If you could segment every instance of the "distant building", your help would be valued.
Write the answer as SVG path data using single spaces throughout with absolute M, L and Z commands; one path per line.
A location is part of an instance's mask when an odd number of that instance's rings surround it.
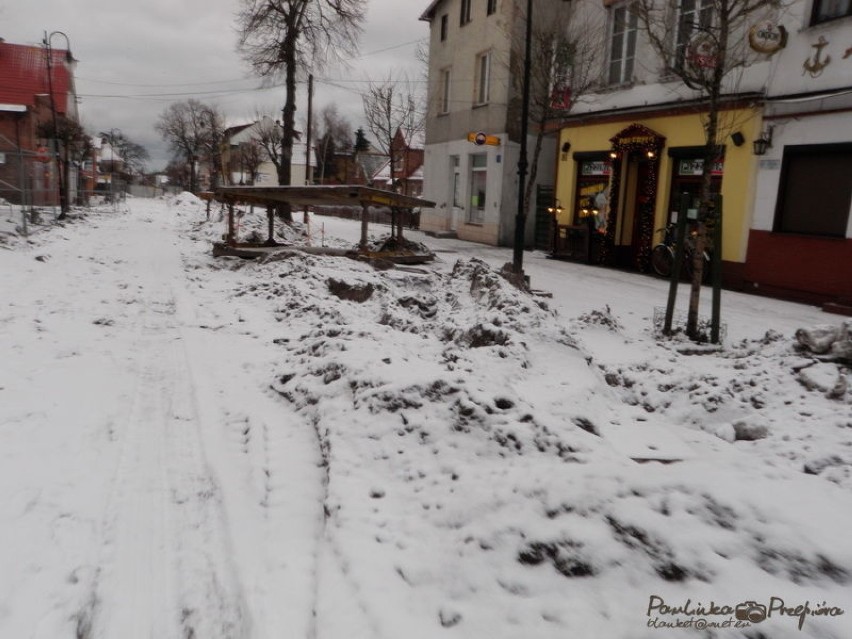
M 382 156 L 384 161 L 379 170 L 374 173 L 371 180 L 374 187 L 391 190 L 392 184 L 396 183 L 396 191 L 402 194 L 418 197 L 422 195 L 423 189 L 423 183 L 424 137 L 422 132 L 411 132 L 405 133 L 401 128 L 396 131 L 392 143 L 392 152 L 394 160 L 394 167 L 391 171 L 390 160 L 387 156 Z
M 259 139 L 259 129 L 277 125 L 269 116 L 264 116 L 261 120 L 229 127 L 225 132 L 222 151 L 226 183 L 232 185 L 252 185 L 273 186 L 278 184 L 278 176 L 276 167 L 264 150 L 260 150 L 260 162 L 253 174 L 242 152 L 243 146 Z M 291 161 L 291 185 L 305 185 L 308 166 L 308 156 L 305 143 L 296 139 L 293 146 L 293 155 Z

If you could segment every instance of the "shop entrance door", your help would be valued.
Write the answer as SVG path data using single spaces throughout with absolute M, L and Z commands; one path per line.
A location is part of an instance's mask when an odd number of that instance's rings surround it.
M 634 123 L 610 139 L 612 146 L 609 157 L 613 158 L 611 188 L 611 209 L 606 230 L 606 241 L 602 248 L 602 262 L 645 272 L 650 268 L 650 256 L 653 238 L 655 205 L 657 200 L 657 178 L 659 170 L 659 153 L 665 145 L 665 138 L 640 124 Z
M 656 167 L 644 156 L 637 154 L 630 154 L 625 163 L 623 201 L 619 209 L 619 216 L 616 232 L 617 238 L 615 255 L 617 267 L 642 270 L 642 264 L 648 251 L 647 224 L 653 223 L 655 192 L 650 186 L 654 184 Z

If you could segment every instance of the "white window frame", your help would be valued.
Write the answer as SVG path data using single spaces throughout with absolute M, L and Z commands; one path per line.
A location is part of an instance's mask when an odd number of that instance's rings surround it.
M 608 45 L 607 84 L 612 85 L 620 85 L 632 83 L 635 66 L 636 51 L 638 36 L 638 15 L 631 10 L 631 5 L 628 1 L 610 6 L 610 19 Z
M 469 184 L 467 214 L 467 223 L 482 225 L 485 220 L 485 214 L 487 194 L 488 178 L 488 162 L 486 153 L 472 154 L 469 157 Z M 476 190 L 477 178 L 483 180 L 483 188 L 481 192 L 482 196 L 479 196 L 480 191 Z M 478 198 L 475 205 L 473 199 L 474 197 Z
M 492 59 L 491 50 L 478 54 L 476 58 L 476 76 L 475 97 L 474 102 L 475 106 L 479 106 L 487 104 L 490 100 L 491 68 L 491 61 Z

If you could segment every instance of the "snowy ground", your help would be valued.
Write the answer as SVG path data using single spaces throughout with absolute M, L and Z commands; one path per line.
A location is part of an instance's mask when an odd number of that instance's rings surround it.
M 800 327 L 842 321 L 815 308 L 731 293 L 723 294 L 726 349 L 703 354 L 653 337 L 652 310 L 665 302 L 666 283 L 654 278 L 550 260 L 527 252 L 525 266 L 534 287 L 554 297 L 530 296 L 511 288 L 495 272 L 512 253 L 453 240 L 423 239 L 440 257 L 426 268 L 382 270 L 342 258 L 288 252 L 258 263 L 210 257 L 209 242 L 223 233 L 222 222 L 205 222 L 203 205 L 186 195 L 178 200 L 129 200 L 129 209 L 97 211 L 22 238 L 1 233 L 0 374 L 0 637 L 68 638 L 483 638 L 648 637 L 849 638 L 852 632 L 852 392 L 843 386 L 845 368 L 796 351 L 792 334 Z M 359 237 L 357 222 L 316 217 L 309 228 L 313 244 L 344 245 Z

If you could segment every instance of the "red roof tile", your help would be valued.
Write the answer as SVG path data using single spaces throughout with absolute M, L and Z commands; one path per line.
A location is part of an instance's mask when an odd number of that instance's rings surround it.
M 45 48 L 38 46 L 21 45 L 0 42 L 0 104 L 19 104 L 31 107 L 35 105 L 37 95 L 50 95 L 47 66 L 47 53 Z M 71 86 L 72 72 L 67 62 L 67 54 L 66 50 L 52 49 L 51 66 L 54 96 L 58 113 L 65 114 L 67 110 L 69 90 Z

